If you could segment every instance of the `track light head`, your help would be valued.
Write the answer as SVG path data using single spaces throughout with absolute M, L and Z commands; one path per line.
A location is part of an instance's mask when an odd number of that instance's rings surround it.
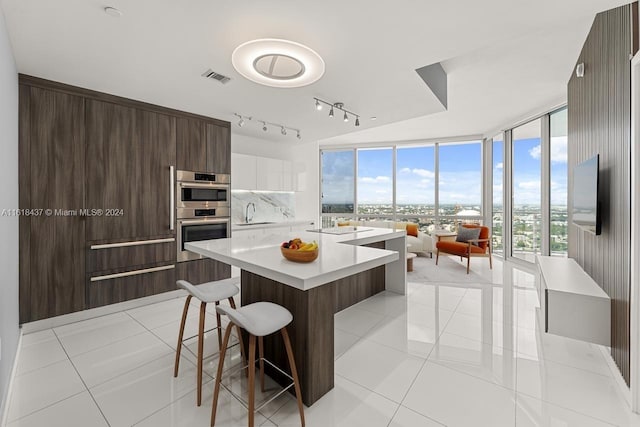
M 318 111 L 322 110 L 323 107 L 319 100 L 316 99 L 315 106 Z
M 347 113 L 345 111 L 344 116 L 343 118 L 344 122 L 348 122 L 349 120 Z
M 332 106 L 329 113 L 329 117 L 332 118 L 334 117 L 334 111 L 333 106 Z
M 301 138 L 301 136 L 300 131 L 297 131 L 297 133 L 296 138 L 300 140 Z
M 239 126 L 237 127 L 242 127 L 245 123 L 244 119 L 242 118 L 241 117 L 237 124 Z
M 360 126 L 359 117 L 356 117 L 355 125 L 356 127 Z
M 262 130 L 265 132 L 267 132 L 268 128 L 267 130 L 266 122 L 263 122 L 263 125 Z
M 287 135 L 287 131 L 285 127 L 281 127 L 281 134 L 286 136 Z

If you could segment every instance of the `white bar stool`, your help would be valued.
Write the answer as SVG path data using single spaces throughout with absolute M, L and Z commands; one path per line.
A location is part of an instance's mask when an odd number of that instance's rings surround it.
M 208 282 L 195 286 L 188 281 L 182 280 L 177 280 L 177 287 L 186 290 L 188 294 L 183 310 L 176 351 L 176 355 L 174 371 L 174 377 L 178 376 L 179 365 L 182 346 L 183 346 L 185 341 L 194 337 L 184 338 L 184 330 L 191 299 L 194 297 L 201 301 L 200 310 L 198 337 L 197 370 L 197 406 L 201 406 L 202 396 L 202 383 L 203 355 L 206 307 L 207 303 L 214 303 L 217 307 L 221 301 L 227 298 L 232 308 L 236 308 L 233 296 L 239 293 L 239 289 L 237 285 L 240 281 L 240 277 Z M 219 346 L 222 348 L 221 317 L 217 311 L 216 315 L 217 321 L 217 327 L 212 329 L 217 329 Z M 238 336 L 240 343 L 242 355 L 244 360 L 244 350 L 242 341 L 240 328 L 237 328 Z M 227 328 L 230 333 L 232 324 Z M 221 352 L 221 356 L 224 357 L 224 352 Z
M 261 390 L 264 391 L 264 361 L 280 370 L 263 357 L 263 337 L 281 331 L 292 375 L 288 375 L 282 371 L 281 372 L 291 379 L 293 383 L 283 389 L 278 395 L 289 389 L 293 385 L 295 389 L 302 427 L 305 426 L 304 412 L 299 382 L 293 353 L 288 333 L 286 327 L 293 320 L 293 316 L 286 308 L 270 302 L 256 302 L 238 309 L 221 306 L 216 307 L 216 311 L 221 314 L 226 314 L 230 319 L 230 323 L 249 332 L 249 350 L 247 366 L 248 370 L 248 426 L 253 427 L 255 415 L 255 357 L 256 337 L 258 337 Z M 227 327 L 219 359 L 215 383 L 211 420 L 211 426 L 215 426 L 215 419 L 223 369 L 225 352 L 230 336 L 231 327 Z

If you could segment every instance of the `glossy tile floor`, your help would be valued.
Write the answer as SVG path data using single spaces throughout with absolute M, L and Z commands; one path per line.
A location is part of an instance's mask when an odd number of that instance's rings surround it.
M 472 260 L 472 273 L 466 276 L 464 265 L 454 258 L 441 258 L 439 267 L 431 259 L 420 257 L 414 260 L 414 272 L 408 274 L 409 290 L 407 297 L 384 292 L 335 315 L 335 388 L 305 412 L 307 426 L 387 426 L 391 427 L 452 426 L 640 426 L 638 417 L 631 414 L 599 349 L 590 344 L 541 333 L 535 312 L 538 304 L 533 275 L 496 261 L 491 272 L 485 260 Z M 40 426 L 209 426 L 213 385 L 212 376 L 218 360 L 212 359 L 206 364 L 203 404 L 199 409 L 195 404 L 195 368 L 193 356 L 184 351 L 179 378 L 173 379 L 173 361 L 178 327 L 184 298 L 180 298 L 24 336 L 9 412 L 9 427 Z M 298 426 L 299 420 L 294 399 L 285 394 L 262 409 L 256 418 L 256 425 Z M 220 398 L 217 426 L 246 426 L 246 410 L 224 389 Z M 193 334 L 197 327 L 197 308 L 192 305 L 187 332 Z M 214 352 L 218 338 L 212 333 L 207 338 L 207 351 Z M 210 312 L 206 324 L 215 325 L 215 316 Z M 239 358 L 232 350 L 230 364 Z

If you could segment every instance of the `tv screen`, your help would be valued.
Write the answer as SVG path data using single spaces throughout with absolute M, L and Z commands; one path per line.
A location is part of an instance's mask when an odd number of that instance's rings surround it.
M 572 222 L 583 229 L 592 233 L 599 235 L 601 231 L 601 225 L 599 203 L 599 154 L 592 158 L 575 166 L 573 176 L 573 197 Z

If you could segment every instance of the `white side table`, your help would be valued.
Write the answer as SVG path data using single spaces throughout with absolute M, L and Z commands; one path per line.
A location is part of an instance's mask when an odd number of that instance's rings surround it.
M 406 253 L 407 271 L 408 272 L 412 272 L 413 270 L 413 259 L 417 257 L 418 256 L 414 253 L 408 252 Z

